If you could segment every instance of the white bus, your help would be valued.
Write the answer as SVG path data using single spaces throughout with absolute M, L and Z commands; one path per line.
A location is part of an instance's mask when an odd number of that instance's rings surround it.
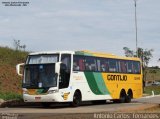
M 98 53 L 87 51 L 59 51 L 55 52 L 43 52 L 33 53 L 29 54 L 27 58 L 25 63 L 17 64 L 16 68 L 19 75 L 23 76 L 22 86 L 23 90 L 23 98 L 25 102 L 41 102 L 45 106 L 49 106 L 53 102 L 67 102 L 74 106 L 79 106 L 82 101 L 98 101 L 105 104 L 106 100 L 110 100 L 124 102 L 130 102 L 132 98 L 137 98 L 142 96 L 142 72 L 140 60 L 136 58 L 119 57 L 111 54 Z M 21 67 L 24 64 L 24 69 L 22 74 Z

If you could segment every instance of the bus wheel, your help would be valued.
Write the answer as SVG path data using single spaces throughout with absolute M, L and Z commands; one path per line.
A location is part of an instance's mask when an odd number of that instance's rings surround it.
M 130 103 L 131 101 L 131 96 L 128 94 L 126 97 L 125 101 L 126 103 Z
M 80 105 L 81 101 L 81 95 L 80 91 L 76 91 L 74 94 L 73 98 L 73 102 L 70 104 L 74 107 L 78 107 Z
M 121 103 L 125 103 L 126 99 L 126 94 L 124 90 L 122 90 L 120 94 L 120 97 L 119 102 Z
M 133 98 L 133 94 L 131 89 L 129 89 L 129 90 L 126 97 L 126 101 L 124 102 L 129 103 L 130 103 L 132 98 Z

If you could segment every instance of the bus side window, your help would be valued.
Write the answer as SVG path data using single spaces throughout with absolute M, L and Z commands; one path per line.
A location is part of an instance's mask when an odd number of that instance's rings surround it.
M 73 65 L 73 71 L 79 71 L 80 69 L 78 61 L 77 62 L 74 58 Z
M 82 56 L 80 56 L 74 55 L 73 58 L 73 71 L 84 71 L 84 60 Z
M 85 59 L 85 70 L 88 71 L 93 71 L 93 72 L 97 71 L 97 69 L 96 58 L 94 57 L 86 56 Z
M 127 61 L 127 73 L 133 73 L 133 62 L 131 61 Z
M 109 59 L 109 72 L 118 72 L 118 60 L 113 59 Z
M 84 63 L 84 59 L 79 59 L 79 63 L 80 71 L 84 71 L 85 68 Z
M 140 62 L 136 61 L 134 61 L 133 64 L 133 70 L 135 74 L 139 74 L 140 72 Z
M 123 73 L 127 73 L 127 68 L 126 61 L 124 60 L 119 60 L 120 66 L 120 72 Z
M 108 72 L 108 60 L 107 59 L 99 58 L 97 60 L 97 68 L 99 72 Z

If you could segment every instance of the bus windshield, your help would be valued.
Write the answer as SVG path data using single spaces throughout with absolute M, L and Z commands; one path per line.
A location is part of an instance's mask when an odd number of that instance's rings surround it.
M 31 55 L 28 57 L 27 64 L 36 64 L 49 63 L 54 63 L 58 62 L 58 59 L 59 55 L 57 54 L 47 54 L 45 55 Z
M 57 76 L 55 72 L 55 65 L 54 63 L 51 63 L 47 64 L 31 64 L 25 65 L 24 70 L 25 71 L 24 74 L 23 88 L 43 88 L 56 87 L 57 85 Z

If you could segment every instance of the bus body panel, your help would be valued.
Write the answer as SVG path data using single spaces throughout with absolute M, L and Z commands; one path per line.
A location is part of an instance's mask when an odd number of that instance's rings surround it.
M 94 57 L 97 58 L 108 58 L 126 60 L 137 61 L 141 61 L 137 58 L 132 58 L 120 57 L 110 54 L 96 53 L 85 51 L 72 52 L 66 51 L 68 52 L 62 51 L 64 52 L 54 52 L 57 54 L 59 53 L 59 60 L 60 62 L 61 55 L 64 54 L 71 54 L 71 66 L 70 77 L 69 86 L 65 88 L 59 89 L 55 92 L 50 94 L 47 92 L 54 90 L 53 87 L 49 88 L 45 93 L 40 93 L 38 92 L 43 92 L 42 89 L 28 89 L 24 88 L 23 91 L 24 92 L 23 97 L 25 102 L 72 102 L 73 100 L 73 96 L 76 90 L 80 90 L 82 97 L 82 101 L 101 100 L 106 100 L 119 99 L 121 90 L 123 89 L 125 90 L 127 95 L 129 90 L 131 90 L 133 94 L 133 98 L 138 98 L 142 96 L 142 69 L 141 67 L 141 72 L 140 74 L 118 73 L 105 72 L 85 71 L 73 71 L 73 55 L 88 56 Z M 47 53 L 34 53 L 30 54 L 33 56 L 35 55 L 39 55 L 43 54 L 47 55 L 47 54 Z M 48 53 L 50 55 L 53 53 L 51 52 Z

